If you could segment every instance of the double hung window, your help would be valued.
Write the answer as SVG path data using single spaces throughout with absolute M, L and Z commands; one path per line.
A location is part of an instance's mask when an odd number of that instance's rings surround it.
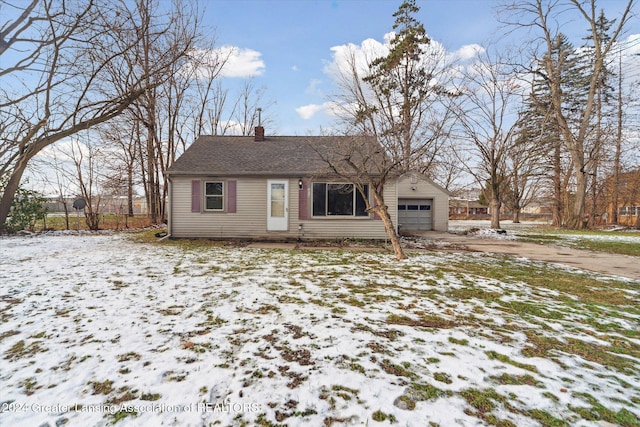
M 224 206 L 224 182 L 215 182 L 209 181 L 205 183 L 205 209 L 211 211 L 219 211 L 223 210 Z

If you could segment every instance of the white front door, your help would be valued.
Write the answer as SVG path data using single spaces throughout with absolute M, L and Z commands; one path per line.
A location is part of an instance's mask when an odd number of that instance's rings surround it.
M 288 230 L 288 180 L 268 180 L 267 216 L 267 231 L 283 231 Z

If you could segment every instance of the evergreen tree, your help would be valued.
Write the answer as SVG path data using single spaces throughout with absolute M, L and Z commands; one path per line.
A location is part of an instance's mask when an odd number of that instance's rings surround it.
M 432 61 L 431 41 L 427 35 L 423 24 L 418 21 L 415 16 L 420 10 L 414 0 L 407 0 L 399 6 L 398 10 L 393 14 L 395 20 L 393 28 L 396 32 L 390 43 L 390 49 L 387 55 L 371 61 L 369 75 L 363 79 L 375 95 L 375 102 L 366 104 L 360 103 L 356 121 L 364 125 L 367 133 L 374 133 L 394 156 L 398 157 L 399 168 L 401 172 L 416 169 L 420 160 L 433 155 L 433 150 L 442 132 L 442 110 L 437 111 L 436 103 L 444 97 L 455 95 L 447 91 L 442 81 L 433 84 L 441 78 L 443 66 L 440 58 Z
M 564 34 L 561 33 L 555 38 L 552 51 L 538 61 L 534 70 L 534 78 L 529 99 L 521 116 L 520 133 L 526 135 L 530 140 L 533 147 L 545 149 L 550 171 L 553 198 L 552 209 L 553 224 L 557 226 L 563 225 L 567 218 L 565 207 L 568 203 L 567 187 L 571 176 L 571 163 L 566 160 L 568 156 L 565 147 L 564 136 L 558 124 L 557 113 L 552 104 L 551 85 L 557 80 L 561 92 L 562 116 L 567 120 L 568 126 L 574 129 L 580 125 L 581 117 L 588 90 L 587 70 L 582 57 L 576 53 L 575 48 Z

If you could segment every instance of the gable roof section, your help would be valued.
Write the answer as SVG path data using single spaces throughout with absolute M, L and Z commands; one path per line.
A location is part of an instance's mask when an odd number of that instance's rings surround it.
M 340 151 L 339 147 L 347 141 L 353 141 L 352 137 L 318 136 L 308 137 L 283 136 L 267 137 L 262 141 L 255 141 L 253 136 L 200 136 L 173 164 L 167 171 L 167 175 L 263 176 L 288 176 L 331 175 L 327 162 L 321 157 Z
M 399 179 L 410 179 L 413 174 L 417 175 L 419 178 L 427 182 L 434 187 L 439 190 L 451 197 L 452 193 L 447 189 L 440 185 L 424 174 L 416 171 L 410 171 L 400 176 Z

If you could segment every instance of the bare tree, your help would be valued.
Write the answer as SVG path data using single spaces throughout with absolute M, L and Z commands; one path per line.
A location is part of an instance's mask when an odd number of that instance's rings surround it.
M 455 117 L 449 105 L 457 93 L 448 86 L 451 76 L 444 50 L 431 42 L 422 24 L 414 18 L 419 9 L 414 0 L 407 0 L 402 3 L 394 14 L 395 20 L 393 28 L 397 33 L 389 40 L 388 53 L 382 55 L 378 52 L 363 52 L 363 57 L 353 49 L 347 51 L 342 68 L 337 70 L 336 77 L 340 93 L 335 98 L 334 106 L 341 115 L 346 135 L 360 135 L 351 139 L 351 143 L 339 148 L 326 160 L 336 174 L 355 183 L 361 192 L 365 183 L 371 191 L 376 205 L 367 207 L 382 219 L 398 260 L 405 257 L 384 200 L 384 186 L 388 180 L 408 171 L 431 172 L 440 148 L 446 141 L 449 122 Z
M 0 201 L 0 227 L 4 227 L 14 194 L 30 161 L 47 146 L 118 116 L 145 93 L 161 84 L 169 66 L 183 60 L 191 47 L 192 39 L 187 32 L 182 37 L 166 38 L 173 23 L 167 20 L 161 21 L 149 31 L 154 42 L 165 46 L 165 52 L 141 72 L 129 66 L 126 56 L 134 54 L 140 35 L 135 32 L 142 10 L 129 8 L 129 2 L 114 3 L 106 0 L 70 1 L 41 0 L 32 2 L 20 9 L 5 3 L 13 12 L 0 29 L 0 51 L 3 67 L 0 71 L 0 123 L 4 123 L 0 130 L 1 149 L 0 174 L 9 176 Z M 9 48 L 20 55 L 6 55 Z
M 372 213 L 381 219 L 394 251 L 395 255 L 398 260 L 406 258 L 385 201 L 384 196 L 384 187 L 389 180 L 398 176 L 398 170 L 402 160 L 388 155 L 374 136 L 353 136 L 340 139 L 340 143 L 331 145 L 328 149 L 317 148 L 312 145 L 318 155 L 327 164 L 329 173 L 339 177 L 353 184 L 364 200 L 366 212 Z M 369 199 L 369 191 L 373 197 L 373 204 Z
M 134 186 L 140 182 L 138 180 L 141 161 L 138 155 L 137 145 L 138 137 L 138 129 L 135 123 L 130 116 L 125 114 L 99 127 L 98 130 L 100 139 L 105 142 L 111 148 L 112 154 L 105 161 L 105 173 L 113 183 L 112 187 L 117 185 L 126 196 L 127 204 L 127 216 L 131 217 L 134 216 L 134 209 L 133 198 L 135 193 Z
M 104 152 L 107 148 L 102 141 L 92 136 L 91 131 L 80 132 L 66 144 L 53 147 L 54 156 L 60 164 L 66 164 L 71 166 L 61 168 L 60 173 L 65 176 L 65 180 L 73 182 L 76 189 L 75 195 L 83 198 L 87 204 L 84 210 L 85 221 L 89 230 L 99 230 L 101 218 L 101 209 L 103 202 L 103 193 L 102 184 L 104 179 L 102 166 L 108 155 Z
M 522 101 L 521 89 L 514 77 L 509 63 L 499 55 L 487 51 L 479 54 L 476 61 L 469 66 L 465 72 L 464 87 L 461 105 L 457 111 L 460 133 L 458 151 L 468 149 L 474 152 L 478 165 L 468 164 L 468 170 L 476 179 L 479 184 L 485 183 L 491 210 L 491 228 L 500 228 L 500 212 L 508 185 L 509 173 L 507 169 L 507 159 L 518 143 L 515 133 L 517 129 L 517 113 Z
M 562 142 L 571 156 L 572 165 L 575 173 L 575 196 L 567 225 L 573 228 L 583 228 L 586 224 L 584 217 L 588 180 L 590 157 L 586 145 L 597 108 L 597 96 L 605 66 L 606 57 L 610 54 L 624 27 L 631 17 L 631 10 L 636 0 L 628 0 L 624 9 L 617 23 L 611 26 L 610 34 L 606 38 L 598 24 L 599 17 L 595 0 L 554 0 L 529 0 L 509 2 L 503 9 L 511 13 L 512 19 L 509 24 L 538 32 L 542 54 L 537 61 L 543 64 L 543 70 L 537 72 L 546 80 L 550 94 L 550 103 L 554 119 L 562 137 Z M 588 69 L 588 77 L 586 98 L 581 112 L 579 121 L 575 124 L 571 122 L 564 107 L 562 75 L 558 62 L 552 61 L 552 55 L 560 30 L 561 13 L 574 13 L 590 30 L 589 36 L 592 46 L 589 60 L 586 65 Z
M 528 135 L 526 126 L 524 129 L 519 127 L 516 137 L 517 139 L 514 145 L 506 154 L 506 168 L 508 175 L 506 196 L 504 202 L 507 207 L 513 213 L 513 223 L 519 223 L 521 210 L 530 204 L 540 192 L 542 187 L 541 178 L 544 176 L 545 170 L 543 162 L 547 147 L 537 142 L 535 135 Z M 522 126 L 519 122 L 518 126 Z

